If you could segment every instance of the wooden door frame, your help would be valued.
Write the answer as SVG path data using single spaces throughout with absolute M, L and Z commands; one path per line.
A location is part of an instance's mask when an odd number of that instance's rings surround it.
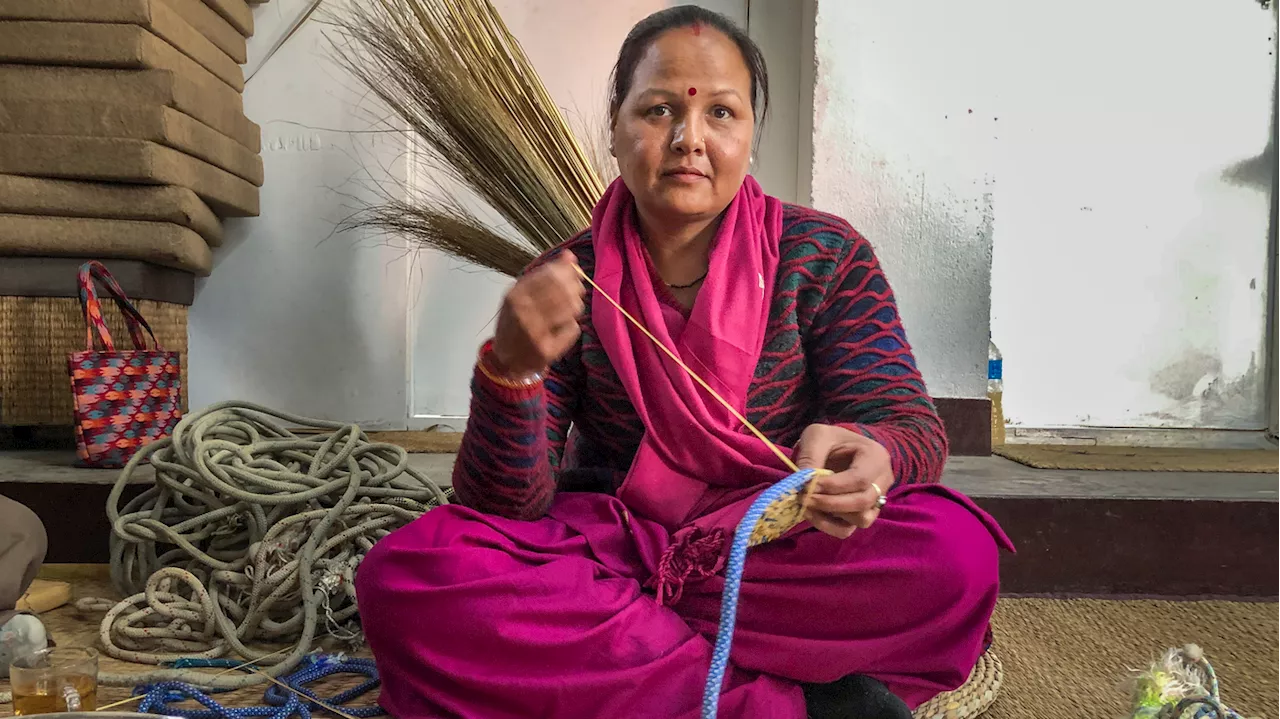
M 1266 360 L 1267 372 L 1266 402 L 1267 406 L 1267 437 L 1280 444 L 1280 162 L 1275 161 L 1280 148 L 1280 9 L 1269 8 L 1275 24 L 1274 33 L 1275 51 L 1271 53 L 1275 60 L 1275 84 L 1271 97 L 1271 160 L 1272 168 L 1271 191 L 1271 228 L 1270 237 L 1271 251 L 1267 253 L 1271 260 L 1270 275 L 1271 284 L 1267 289 L 1271 294 L 1267 315 L 1267 334 L 1271 336 Z

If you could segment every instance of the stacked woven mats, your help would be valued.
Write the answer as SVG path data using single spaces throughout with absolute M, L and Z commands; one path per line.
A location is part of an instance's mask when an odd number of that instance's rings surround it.
M 0 283 L 0 425 L 70 425 L 72 408 L 65 373 L 66 354 L 85 347 L 84 330 L 75 295 L 75 266 L 81 259 L 99 259 L 117 274 L 146 275 L 151 269 L 185 278 L 188 297 L 196 277 L 211 273 L 212 249 L 223 242 L 222 218 L 257 216 L 263 175 L 260 128 L 245 116 L 242 96 L 247 45 L 254 28 L 253 8 L 244 0 L 0 0 L 0 262 L 9 266 Z M 155 327 L 162 346 L 186 352 L 187 300 L 153 296 L 139 308 Z M 35 276 L 38 270 L 53 278 L 51 287 L 12 286 L 17 280 Z M 118 338 L 128 340 L 115 313 L 107 318 Z M 59 274 L 49 275 L 49 261 L 59 260 Z

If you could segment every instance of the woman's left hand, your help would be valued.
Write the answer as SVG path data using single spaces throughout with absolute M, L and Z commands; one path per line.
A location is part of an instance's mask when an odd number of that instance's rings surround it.
M 893 486 L 894 480 L 890 456 L 887 450 L 877 442 L 849 429 L 815 423 L 805 430 L 796 446 L 795 462 L 802 469 L 828 469 L 834 474 L 814 478 L 805 502 L 806 518 L 820 531 L 841 539 L 849 537 L 856 529 L 869 527 L 879 515 L 878 499 Z

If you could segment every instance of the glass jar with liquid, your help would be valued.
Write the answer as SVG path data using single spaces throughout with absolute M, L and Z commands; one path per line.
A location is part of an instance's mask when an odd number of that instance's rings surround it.
M 98 653 L 90 648 L 56 647 L 20 656 L 10 665 L 10 680 L 13 697 L 13 710 L 16 717 L 53 713 L 94 711 L 96 707 L 98 664 Z

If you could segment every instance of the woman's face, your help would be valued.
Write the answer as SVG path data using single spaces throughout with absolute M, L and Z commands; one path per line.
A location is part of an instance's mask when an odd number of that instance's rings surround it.
M 709 220 L 720 214 L 734 198 L 748 170 L 754 129 L 750 73 L 735 42 L 714 28 L 703 26 L 673 29 L 658 36 L 636 66 L 629 91 L 612 121 L 613 150 L 623 180 L 635 198 L 642 217 L 666 225 Z

